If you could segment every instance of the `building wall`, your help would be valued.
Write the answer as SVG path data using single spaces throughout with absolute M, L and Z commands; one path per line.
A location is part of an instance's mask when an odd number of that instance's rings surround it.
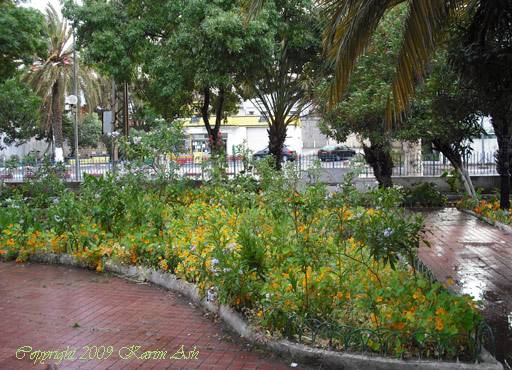
M 22 158 L 32 152 L 38 152 L 38 155 L 42 156 L 45 151 L 46 151 L 48 147 L 48 143 L 44 141 L 40 141 L 33 139 L 19 146 L 13 145 L 6 147 L 0 151 L 0 160 L 9 159 L 12 155 Z M 51 153 L 51 149 L 50 147 L 49 153 Z
M 268 126 L 229 126 L 221 126 L 221 133 L 227 135 L 227 154 L 232 156 L 234 147 L 242 145 L 254 152 L 264 149 L 268 146 Z M 284 144 L 288 146 L 293 150 L 301 153 L 302 147 L 302 132 L 301 128 L 294 125 L 289 125 L 287 132 L 287 137 Z M 185 126 L 185 135 L 188 136 L 196 134 L 206 134 L 206 128 L 202 126 Z

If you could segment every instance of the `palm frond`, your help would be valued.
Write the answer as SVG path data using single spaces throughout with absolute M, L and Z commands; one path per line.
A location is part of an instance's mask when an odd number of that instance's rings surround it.
M 73 62 L 74 64 L 72 44 L 69 39 L 72 37 L 72 31 L 68 24 L 64 21 L 53 7 L 49 5 L 46 11 L 46 20 L 48 40 L 48 53 L 49 57 L 45 60 L 41 60 L 33 66 L 33 68 L 25 74 L 24 79 L 42 99 L 41 112 L 41 120 L 40 124 L 47 133 L 50 130 L 53 112 L 51 110 L 53 97 L 52 94 L 52 87 L 57 82 L 61 86 L 60 95 L 61 105 L 63 106 L 65 96 L 73 93 L 74 88 L 73 83 Z M 79 96 L 84 96 L 87 107 L 89 111 L 94 110 L 101 100 L 102 92 L 102 88 L 101 77 L 91 69 L 85 66 L 81 66 L 78 72 L 78 86 Z M 76 63 L 80 64 L 79 54 Z
M 328 60 L 334 67 L 334 79 L 331 89 L 330 99 L 331 105 L 340 100 L 348 85 L 351 73 L 359 56 L 363 54 L 370 42 L 371 37 L 387 10 L 406 0 L 321 0 L 326 21 L 323 39 L 324 48 Z
M 242 9 L 243 11 L 246 15 L 248 20 L 254 19 L 259 13 L 263 7 L 266 1 L 267 0 L 245 0 L 243 1 L 242 2 Z
M 386 120 L 388 125 L 395 120 L 406 110 L 410 98 L 414 93 L 416 85 L 423 77 L 426 65 L 435 50 L 436 45 L 440 38 L 444 27 L 448 18 L 452 12 L 449 3 L 453 5 L 456 1 L 448 2 L 444 0 L 411 0 L 409 4 L 403 37 L 403 42 L 398 57 L 397 66 L 394 80 L 392 84 L 392 99 L 388 99 L 386 114 Z

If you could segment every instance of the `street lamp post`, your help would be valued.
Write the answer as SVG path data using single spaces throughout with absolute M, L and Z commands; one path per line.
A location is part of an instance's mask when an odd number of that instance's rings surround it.
M 78 94 L 77 64 L 76 47 L 76 30 L 73 24 L 73 76 L 74 94 L 77 98 L 77 102 L 75 106 L 74 123 L 74 136 L 75 158 L 75 176 L 77 181 L 80 181 L 81 177 L 80 170 L 79 148 L 78 145 L 79 141 L 78 124 L 78 117 L 80 106 L 80 98 Z

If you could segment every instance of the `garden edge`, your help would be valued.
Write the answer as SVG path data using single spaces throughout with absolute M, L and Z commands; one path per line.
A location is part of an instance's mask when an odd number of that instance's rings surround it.
M 504 232 L 512 235 L 512 227 L 506 224 L 496 221 L 493 220 L 478 214 L 475 212 L 471 210 L 463 208 L 458 208 L 458 210 L 462 212 L 473 216 L 477 218 L 483 222 L 495 227 Z
M 332 369 L 355 370 L 365 369 L 382 370 L 504 370 L 503 365 L 484 349 L 480 356 L 480 363 L 469 363 L 428 360 L 402 360 L 377 356 L 325 350 L 314 348 L 285 340 L 272 340 L 256 330 L 237 312 L 227 305 L 219 305 L 202 298 L 196 285 L 185 281 L 170 273 L 158 271 L 144 266 L 124 265 L 111 259 L 105 263 L 105 270 L 119 275 L 126 278 L 148 281 L 154 284 L 182 294 L 206 310 L 219 316 L 229 329 L 250 343 L 254 345 L 293 360 L 294 362 L 321 365 Z M 54 264 L 87 268 L 87 264 L 68 254 L 36 253 L 28 258 L 32 262 Z

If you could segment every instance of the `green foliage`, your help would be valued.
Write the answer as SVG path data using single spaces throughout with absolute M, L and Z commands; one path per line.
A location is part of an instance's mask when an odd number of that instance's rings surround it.
M 442 179 L 443 177 L 448 184 L 452 192 L 459 192 L 460 189 L 462 185 L 460 172 L 459 174 L 456 170 L 453 170 L 449 171 L 444 171 L 441 176 Z
M 36 55 L 44 57 L 46 54 L 44 38 L 44 18 L 39 11 L 29 8 L 18 6 L 9 1 L 2 1 L 0 4 L 0 81 L 11 78 L 16 74 L 16 70 L 20 64 L 30 64 Z
M 102 123 L 99 119 L 97 113 L 90 113 L 85 116 L 79 124 L 78 134 L 79 146 L 81 148 L 97 148 L 102 138 Z M 70 119 L 63 119 L 63 133 L 71 147 L 72 152 L 74 152 L 74 147 L 75 143 L 74 136 L 74 122 Z
M 123 138 L 120 142 L 120 147 L 126 159 L 130 160 L 130 165 L 136 169 L 145 164 L 150 166 L 152 170 L 158 177 L 170 179 L 175 175 L 178 165 L 175 161 L 177 157 L 183 151 L 184 135 L 181 121 L 175 121 L 171 123 L 166 123 L 162 120 L 158 126 L 147 132 L 140 130 L 132 130 L 128 139 Z
M 0 135 L 4 136 L 2 142 L 0 142 L 0 150 L 3 144 L 9 145 L 15 143 L 22 143 L 39 133 L 38 125 L 39 115 L 39 109 L 41 101 L 26 85 L 15 78 L 0 82 Z
M 206 103 L 209 115 L 211 110 L 223 118 L 226 111 L 233 108 L 238 99 L 232 88 L 238 78 L 256 68 L 261 61 L 261 53 L 269 53 L 272 45 L 266 36 L 268 28 L 266 22 L 256 21 L 246 22 L 240 12 L 240 3 L 236 0 L 217 2 L 201 0 L 191 1 L 182 0 L 178 1 L 151 1 L 141 5 L 139 1 L 111 2 L 84 1 L 83 6 L 74 5 L 71 1 L 66 2 L 65 13 L 78 23 L 79 42 L 84 48 L 86 58 L 118 81 L 134 81 L 137 71 L 142 70 L 145 77 L 137 83 L 144 88 L 144 96 L 158 113 L 171 120 L 178 113 L 188 115 L 192 112 L 197 113 L 202 103 L 197 101 L 200 96 L 204 98 L 205 90 L 213 89 L 207 93 L 210 104 Z M 216 89 L 223 89 L 225 93 L 223 100 L 219 98 Z
M 431 145 L 446 156 L 456 168 L 460 168 L 462 164 L 461 157 L 469 153 L 472 139 L 481 135 L 483 128 L 481 127 L 478 114 L 480 113 L 475 104 L 474 94 L 462 86 L 456 73 L 447 60 L 446 51 L 441 50 L 434 57 L 431 64 L 431 71 L 425 82 L 418 90 L 416 95 L 411 104 L 411 111 L 399 135 L 399 139 L 410 140 L 422 139 L 422 145 Z
M 436 185 L 432 183 L 425 182 L 423 183 L 417 184 L 414 186 L 405 190 L 404 204 L 409 207 L 440 207 L 444 206 L 447 202 L 447 198 L 438 190 Z
M 352 75 L 350 84 L 346 95 L 324 119 L 323 127 L 325 132 L 342 143 L 350 133 L 356 133 L 376 142 L 384 140 L 386 132 L 384 122 L 385 113 L 391 84 L 394 76 L 395 68 L 394 62 L 400 46 L 403 21 L 406 11 L 405 7 L 397 7 L 389 12 L 383 19 L 372 39 L 371 44 L 365 54 L 360 57 Z

